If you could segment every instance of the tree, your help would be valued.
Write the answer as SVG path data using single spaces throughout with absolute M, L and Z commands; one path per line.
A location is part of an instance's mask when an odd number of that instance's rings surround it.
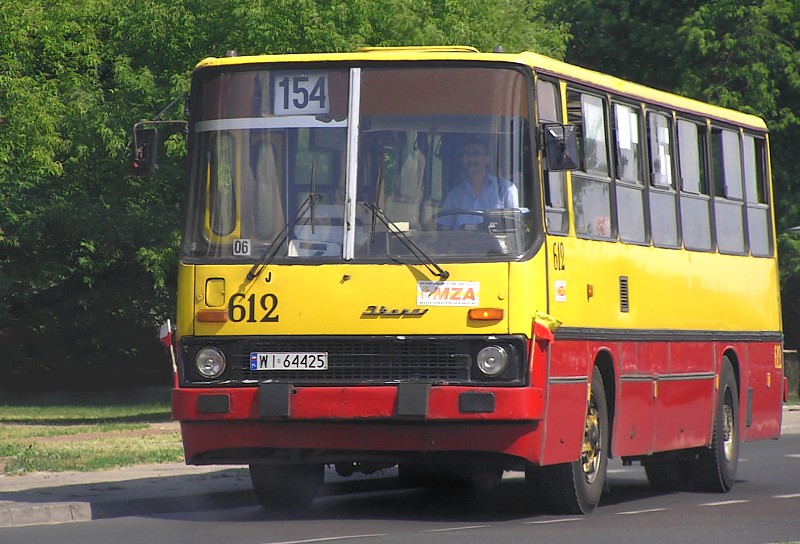
M 771 134 L 774 200 L 778 232 L 800 224 L 800 201 L 796 196 L 800 187 L 800 165 L 795 152 L 800 141 L 800 0 L 714 0 L 709 2 L 624 0 L 612 3 L 608 0 L 581 0 L 577 3 L 552 2 L 547 11 L 560 23 L 569 25 L 573 37 L 567 50 L 566 60 L 658 88 L 761 116 L 767 121 Z M 796 348 L 800 333 L 800 304 L 796 295 L 800 288 L 800 241 L 781 233 L 779 243 L 784 322 L 788 343 Z
M 6 0 L 0 16 L 0 213 L 0 333 L 4 356 L 0 358 L 0 385 L 9 380 L 66 384 L 66 379 L 85 384 L 90 377 L 100 377 L 104 383 L 130 379 L 132 369 L 169 371 L 168 363 L 155 340 L 155 325 L 174 312 L 174 291 L 180 228 L 184 151 L 182 131 L 168 132 L 157 174 L 152 178 L 132 177 L 129 167 L 130 130 L 135 121 L 150 118 L 188 89 L 191 71 L 199 60 L 234 49 L 245 54 L 351 50 L 367 45 L 466 44 L 489 50 L 500 42 L 509 50 L 532 49 L 558 56 L 563 52 L 564 28 L 544 21 L 537 1 L 505 0 L 489 4 L 478 0 L 386 0 L 298 0 L 205 2 L 200 0 L 139 0 L 134 5 L 106 0 L 50 0 L 33 4 L 24 0 Z M 183 116 L 180 108 L 169 114 Z
M 774 199 L 778 233 L 782 233 L 789 227 L 800 224 L 797 193 L 800 188 L 800 164 L 795 155 L 800 140 L 800 4 L 799 0 L 768 0 L 758 3 L 735 0 L 717 0 L 702 6 L 686 19 L 679 32 L 685 41 L 684 58 L 685 67 L 679 91 L 725 106 L 756 114 L 766 119 L 771 132 Z M 797 348 L 800 337 L 800 243 L 786 234 L 779 234 L 779 247 L 784 325 L 787 346 Z

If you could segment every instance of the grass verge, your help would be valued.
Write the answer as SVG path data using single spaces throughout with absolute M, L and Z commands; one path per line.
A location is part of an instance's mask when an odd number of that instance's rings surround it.
M 7 475 L 17 475 L 30 472 L 93 471 L 147 463 L 179 462 L 184 458 L 179 433 L 171 426 L 162 425 L 170 420 L 169 391 L 155 390 L 140 391 L 21 395 L 17 393 L 0 393 L 0 470 Z

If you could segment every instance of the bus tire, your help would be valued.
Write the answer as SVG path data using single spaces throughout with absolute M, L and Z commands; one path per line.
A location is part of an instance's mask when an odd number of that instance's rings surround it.
M 250 477 L 255 494 L 262 508 L 270 512 L 308 509 L 324 480 L 324 465 L 320 464 L 285 465 L 254 464 L 250 464 Z
M 738 390 L 732 365 L 727 357 L 723 357 L 714 425 L 712 441 L 709 447 L 700 450 L 696 468 L 697 471 L 695 481 L 699 490 L 712 492 L 727 493 L 734 486 L 738 464 L 739 440 L 739 401 Z
M 609 439 L 609 422 L 607 402 L 602 376 L 599 369 L 594 367 L 590 395 L 585 422 L 581 458 L 574 462 L 544 467 L 526 472 L 526 478 L 538 492 L 546 494 L 541 502 L 558 514 L 589 514 L 597 506 L 606 483 Z

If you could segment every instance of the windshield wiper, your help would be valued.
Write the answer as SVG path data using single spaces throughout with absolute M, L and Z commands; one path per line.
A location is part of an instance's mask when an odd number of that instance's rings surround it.
M 374 207 L 379 210 L 379 201 L 383 188 L 383 161 L 379 165 L 376 187 Z M 371 223 L 370 239 L 370 243 L 374 243 L 376 228 L 376 222 L 377 214 L 373 211 Z M 371 208 L 367 205 L 370 210 Z
M 310 182 L 311 190 L 309 196 L 313 195 L 317 195 L 316 190 L 316 160 L 313 160 L 311 166 L 311 178 Z M 310 210 L 310 219 L 311 233 L 315 234 L 315 199 L 311 199 L 309 204 Z
M 269 248 L 251 268 L 246 277 L 248 281 L 251 281 L 260 275 L 264 268 L 270 264 L 277 254 L 279 249 L 284 243 L 288 237 L 288 233 L 293 229 L 302 216 L 310 209 L 313 214 L 313 208 L 317 200 L 321 199 L 320 196 L 311 191 L 299 207 L 297 213 L 293 219 L 285 225 L 283 229 L 278 233 L 271 243 Z
M 395 235 L 400 242 L 420 261 L 432 275 L 437 276 L 444 282 L 449 278 L 449 273 L 443 269 L 417 245 L 393 222 L 392 222 L 376 204 L 369 202 L 364 202 L 365 207 L 371 211 L 373 215 L 373 225 L 376 218 L 382 222 L 388 231 Z

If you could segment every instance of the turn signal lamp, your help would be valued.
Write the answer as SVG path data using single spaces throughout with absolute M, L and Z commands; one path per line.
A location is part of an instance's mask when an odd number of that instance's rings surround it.
M 199 310 L 196 315 L 197 321 L 202 322 L 227 322 L 228 318 L 226 310 Z
M 470 320 L 493 321 L 502 320 L 504 315 L 503 309 L 499 308 L 473 308 L 468 311 L 468 316 Z

